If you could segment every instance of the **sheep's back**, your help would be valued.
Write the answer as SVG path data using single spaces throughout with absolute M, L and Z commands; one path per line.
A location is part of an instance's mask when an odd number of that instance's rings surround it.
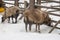
M 19 9 L 19 8 L 15 6 L 11 6 L 13 7 L 6 8 L 6 17 L 16 14 L 17 9 Z
M 36 9 L 34 10 L 26 10 L 24 14 L 26 18 L 26 16 L 27 16 L 30 22 L 31 21 L 32 21 L 36 23 L 42 23 L 44 20 L 44 18 L 41 12 L 39 11 L 41 10 Z

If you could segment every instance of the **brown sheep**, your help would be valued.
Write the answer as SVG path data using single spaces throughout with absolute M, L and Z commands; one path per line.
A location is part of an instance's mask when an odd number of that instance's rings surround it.
M 34 10 L 28 9 L 29 10 L 25 10 L 24 14 L 23 12 L 24 17 L 25 27 L 27 32 L 27 26 L 29 23 L 29 29 L 31 32 L 31 26 L 32 24 L 36 24 L 36 32 L 37 30 L 37 25 L 38 27 L 38 32 L 40 32 L 40 25 L 43 24 L 47 24 L 49 27 L 51 24 L 51 19 L 47 13 L 38 9 L 32 9 Z
M 4 22 L 8 17 L 8 22 L 10 22 L 10 17 L 12 17 L 12 21 L 14 24 L 13 19 L 14 17 L 16 21 L 14 22 L 17 23 L 17 18 L 20 13 L 20 8 L 16 6 L 13 6 L 11 7 L 6 8 L 5 13 L 2 18 L 2 22 Z

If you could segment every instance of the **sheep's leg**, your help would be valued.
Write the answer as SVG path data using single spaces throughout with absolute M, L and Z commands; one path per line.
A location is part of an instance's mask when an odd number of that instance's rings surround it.
M 29 23 L 29 31 L 31 31 L 31 25 L 33 24 Z
M 17 17 L 15 17 L 15 23 L 17 23 Z
M 29 24 L 25 23 L 25 28 L 27 33 L 27 25 Z
M 25 28 L 27 33 L 27 30 L 28 22 L 26 21 L 25 20 L 24 18 Z
M 10 17 L 8 17 L 8 23 L 10 23 Z
M 38 31 L 40 34 L 40 25 L 38 23 Z
M 27 27 L 29 23 L 27 16 L 25 19 L 24 17 L 25 28 L 27 33 Z
M 15 15 L 15 23 L 17 23 L 17 19 L 19 15 L 19 13 L 18 13 L 16 14 Z
M 36 25 L 36 33 L 37 31 L 37 23 Z
M 14 23 L 13 16 L 12 17 L 12 23 Z

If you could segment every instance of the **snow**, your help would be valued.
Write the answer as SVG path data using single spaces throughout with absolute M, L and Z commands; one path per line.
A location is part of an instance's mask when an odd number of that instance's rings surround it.
M 47 33 L 51 30 L 52 27 L 50 27 L 46 25 L 42 25 L 40 26 L 41 28 L 40 27 L 41 31 L 40 29 L 41 33 L 35 32 L 35 25 L 32 25 L 32 29 L 30 33 L 29 29 L 27 33 L 25 30 L 25 25 L 23 21 L 23 18 L 22 20 L 18 20 L 18 23 L 16 24 L 8 23 L 7 20 L 3 23 L 1 23 L 1 19 L 2 15 L 0 15 L 0 40 L 60 40 L 60 30 L 58 29 L 54 29 L 54 30 L 51 34 Z M 52 20 L 56 20 L 56 21 L 60 20 L 60 17 L 55 16 L 51 15 L 50 16 Z M 14 5 L 7 5 L 9 4 L 5 5 L 9 7 L 12 6 Z M 59 25 L 56 27 L 60 27 L 60 23 Z M 10 3 L 12 3 L 11 1 Z M 58 13 L 58 12 L 57 11 L 57 13 Z M 55 23 L 54 22 L 54 24 L 55 24 Z
M 12 24 L 12 20 L 10 19 L 11 20 L 9 24 L 7 20 L 9 19 L 6 19 L 4 23 L 1 23 L 1 19 L 0 22 L 0 32 L 5 33 L 13 32 L 13 33 L 26 32 L 25 29 L 25 25 L 23 20 L 24 18 L 20 20 L 19 19 L 19 18 L 21 15 L 18 17 L 18 23 L 16 24 Z M 40 26 L 41 30 L 41 33 L 44 34 L 48 33 L 51 29 L 52 28 L 48 26 L 43 24 L 43 25 Z M 53 34 L 59 34 L 60 32 L 60 30 L 59 29 L 55 29 L 52 33 Z M 39 32 L 35 32 L 35 23 L 34 25 L 33 23 L 31 32 L 33 33 L 37 33 Z M 57 19 L 59 18 L 57 17 L 50 16 L 52 20 L 54 17 L 54 20 Z M 0 15 L 0 20 L 2 16 L 3 15 Z M 56 27 L 60 27 L 60 23 L 59 25 Z M 53 22 L 52 24 L 54 25 Z M 58 20 L 56 20 L 56 21 L 57 21 Z M 28 26 L 29 26 L 29 25 L 28 24 Z M 29 30 L 28 31 L 29 33 Z
M 60 35 L 59 37 L 59 35 L 52 34 L 54 35 L 49 34 L 45 35 L 46 34 L 42 34 L 32 33 L 9 33 L 1 35 L 0 39 L 3 40 L 59 40 Z M 23 34 L 23 35 L 22 36 L 22 34 Z
M 60 30 L 59 29 L 55 29 L 51 34 L 48 33 L 51 29 L 52 28 L 45 25 L 41 25 L 41 33 L 35 32 L 35 25 L 32 26 L 32 29 L 30 33 L 29 29 L 27 33 L 25 30 L 25 25 L 23 21 L 23 19 L 21 20 L 19 20 L 17 24 L 7 23 L 7 21 L 6 21 L 3 23 L 2 24 L 0 19 L 0 40 L 60 40 L 60 36 L 59 33 L 60 35 Z

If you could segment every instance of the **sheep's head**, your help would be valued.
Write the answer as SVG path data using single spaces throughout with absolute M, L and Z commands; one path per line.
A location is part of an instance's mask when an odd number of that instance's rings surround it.
M 49 18 L 48 22 L 48 26 L 53 26 L 51 25 L 52 21 L 51 23 L 51 18 Z
M 51 22 L 52 24 L 51 19 L 52 18 L 48 18 L 45 22 L 45 24 L 48 24 L 46 25 L 51 26 Z
M 15 12 L 19 14 L 19 10 L 15 10 L 17 11 Z
M 21 12 L 20 7 L 16 6 L 13 6 L 13 8 L 16 12 L 16 13 L 20 14 Z

